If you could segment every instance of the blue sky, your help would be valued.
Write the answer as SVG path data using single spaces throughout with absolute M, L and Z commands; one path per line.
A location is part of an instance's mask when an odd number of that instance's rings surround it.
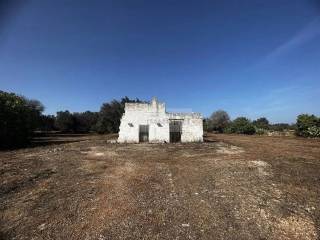
M 13 4 L 0 4 L 0 90 L 15 92 L 41 101 L 46 106 L 46 113 L 52 114 L 59 110 L 82 111 L 89 110 L 98 111 L 102 103 L 125 96 L 147 100 L 154 96 L 167 103 L 169 109 L 189 109 L 207 116 L 215 110 L 224 109 L 234 118 L 238 116 L 246 116 L 252 119 L 263 116 L 274 122 L 294 122 L 297 115 L 305 112 L 320 115 L 320 5 L 317 0 L 268 0 L 183 1 L 163 0 L 159 1 L 145 0 L 126 1 L 39 0 L 31 0 Z

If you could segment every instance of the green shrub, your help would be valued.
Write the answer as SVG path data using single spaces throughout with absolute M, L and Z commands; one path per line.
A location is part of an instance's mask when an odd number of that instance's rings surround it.
M 310 131 L 311 131 L 313 135 L 316 131 L 316 128 L 313 127 L 320 127 L 320 123 L 319 118 L 318 118 L 314 115 L 302 114 L 297 117 L 296 130 L 296 134 L 299 136 L 308 137 L 312 137 L 312 135 L 310 135 Z
M 234 133 L 242 134 L 246 134 L 250 135 L 255 134 L 256 130 L 252 123 L 251 124 L 250 120 L 244 117 L 238 117 L 231 123 L 230 128 L 231 129 L 228 129 L 229 132 Z
M 261 117 L 251 123 L 257 128 L 260 129 L 269 129 L 269 122 L 267 118 L 263 117 Z
M 229 134 L 234 133 L 232 128 L 231 127 L 231 123 L 229 126 L 225 128 L 223 132 Z

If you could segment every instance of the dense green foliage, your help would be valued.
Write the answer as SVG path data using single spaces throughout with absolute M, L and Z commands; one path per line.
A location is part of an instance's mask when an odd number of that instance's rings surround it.
M 232 121 L 232 122 L 226 131 L 232 133 L 243 134 L 247 134 L 251 135 L 255 133 L 255 131 L 256 131 L 254 126 L 250 121 L 250 120 L 244 117 L 239 117 Z
M 66 132 L 73 132 L 74 130 L 74 123 L 75 125 L 74 119 L 72 113 L 71 113 L 67 110 L 65 111 L 61 111 L 57 112 L 56 121 L 55 123 L 56 127 L 59 131 Z
M 261 129 L 269 129 L 269 122 L 267 118 L 263 117 L 259 118 L 258 119 L 253 121 L 252 123 L 256 128 Z
M 99 116 L 97 124 L 97 129 L 98 133 L 114 133 L 118 131 L 121 117 L 124 111 L 124 105 L 120 102 L 116 100 L 114 100 L 109 103 L 104 103 L 101 108 L 99 114 Z
M 99 114 L 100 113 L 95 112 L 88 111 L 84 112 L 78 113 L 73 113 L 73 117 L 74 123 L 73 131 L 76 132 L 82 133 L 96 131 L 96 125 L 98 120 Z
M 281 132 L 289 130 L 296 130 L 296 124 L 279 123 L 271 124 L 266 117 L 261 117 L 251 122 L 250 120 L 244 117 L 240 117 L 235 119 L 236 120 L 231 121 L 229 116 L 227 112 L 222 110 L 214 112 L 209 118 L 204 119 L 203 124 L 204 131 L 212 132 L 213 131 L 221 133 L 222 132 L 227 133 L 250 134 L 254 134 L 263 135 L 273 131 L 277 132 Z M 317 130 L 314 126 L 311 130 L 306 131 L 306 134 L 313 135 L 317 135 L 318 128 Z M 312 132 L 310 134 L 307 132 Z
M 297 117 L 296 129 L 296 133 L 298 136 L 309 137 L 320 137 L 320 118 L 319 118 L 314 115 L 302 114 Z
M 99 115 L 97 112 L 92 112 L 88 111 L 84 112 L 80 112 L 71 113 L 68 111 L 59 111 L 61 112 L 57 112 L 57 116 L 55 121 L 55 125 L 56 129 L 62 132 L 86 133 L 88 132 L 95 131 L 97 122 Z
M 121 101 L 115 100 L 110 101 L 112 102 L 104 103 L 101 107 L 100 112 L 92 112 L 88 111 L 79 113 L 71 113 L 68 111 L 63 111 L 57 112 L 57 114 L 55 122 L 55 126 L 59 131 L 66 132 L 83 133 L 88 132 L 109 133 L 116 133 L 119 131 L 119 127 L 122 115 L 124 111 L 124 107 L 126 102 L 143 102 L 138 99 L 133 100 L 126 97 L 121 99 Z
M 0 147 L 12 147 L 21 146 L 27 144 L 32 136 L 35 129 L 39 126 L 41 113 L 44 109 L 43 105 L 39 101 L 35 100 L 30 100 L 22 96 L 19 96 L 13 93 L 9 93 L 0 91 Z
M 230 118 L 227 112 L 223 110 L 219 110 L 215 112 L 214 112 L 207 121 L 207 130 L 210 131 L 216 131 L 222 133 L 227 126 L 228 126 L 230 122 Z

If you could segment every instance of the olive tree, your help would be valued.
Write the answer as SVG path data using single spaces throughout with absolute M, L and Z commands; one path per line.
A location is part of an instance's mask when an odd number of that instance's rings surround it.
M 220 132 L 220 133 L 224 131 L 224 129 L 228 126 L 230 122 L 230 118 L 227 112 L 223 110 L 220 110 L 213 112 L 208 120 L 207 125 L 208 123 L 208 130 L 214 130 Z

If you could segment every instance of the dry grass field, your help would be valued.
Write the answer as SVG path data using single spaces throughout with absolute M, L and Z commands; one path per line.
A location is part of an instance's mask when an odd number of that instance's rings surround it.
M 320 140 L 278 137 L 227 135 L 208 135 L 205 143 L 179 144 L 114 144 L 107 140 L 116 136 L 109 136 L 59 136 L 59 141 L 49 140 L 53 144 L 18 150 L 0 152 L 0 239 L 179 239 L 320 239 Z

